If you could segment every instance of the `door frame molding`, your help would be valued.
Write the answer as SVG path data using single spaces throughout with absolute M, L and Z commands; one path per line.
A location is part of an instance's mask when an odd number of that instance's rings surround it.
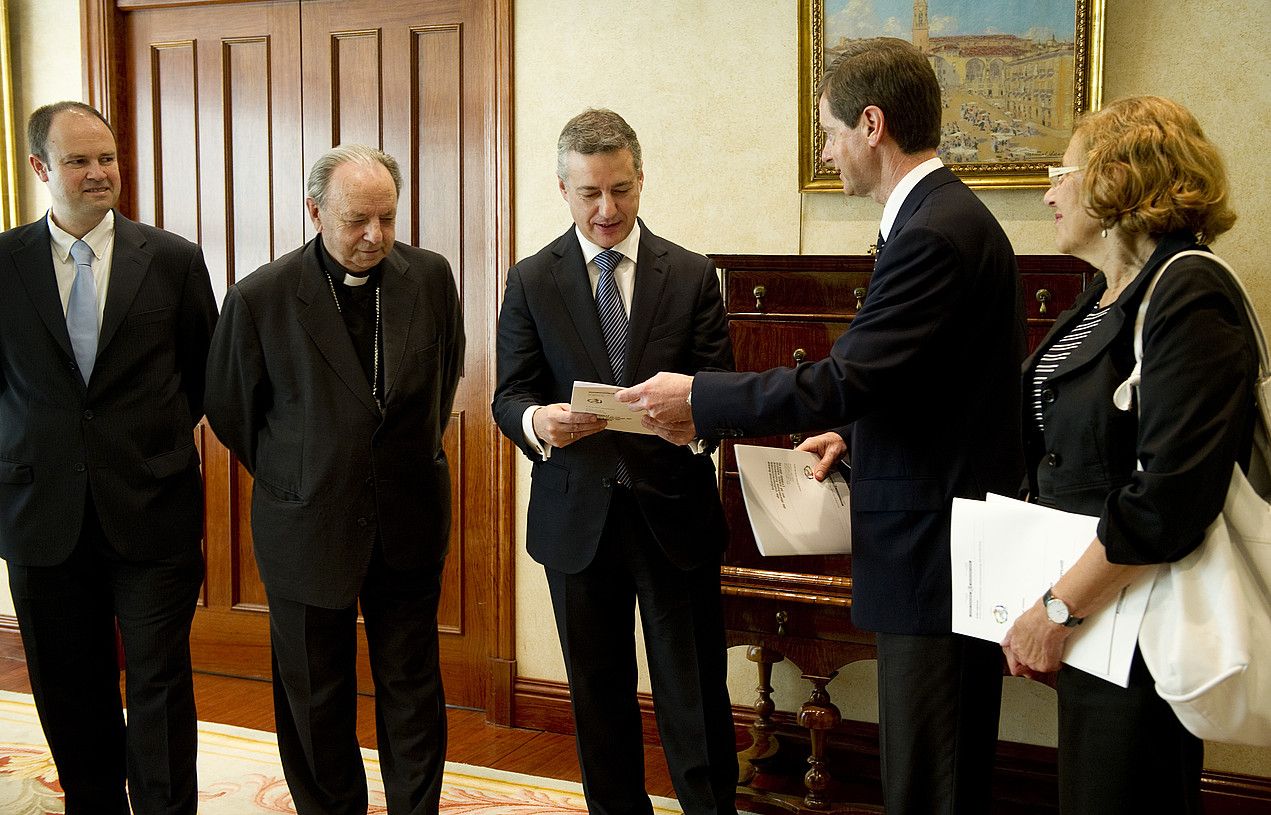
M 486 719 L 496 724 L 512 725 L 514 714 L 514 687 L 517 674 L 515 602 L 515 536 L 516 448 L 499 434 L 500 441 L 491 452 L 493 472 L 497 474 L 490 486 L 490 500 L 495 509 L 496 552 L 491 595 L 495 601 L 493 643 L 487 657 L 489 677 Z M 487 193 L 494 206 L 494 227 L 489 237 L 497 267 L 488 271 L 502 283 L 514 257 L 511 180 L 513 176 L 512 101 L 512 0 L 467 0 L 489 4 L 496 61 L 493 82 L 493 143 L 488 145 L 495 169 Z M 128 11 L 160 6 L 222 5 L 228 0 L 80 0 L 84 98 L 106 116 L 118 132 L 127 120 L 128 99 L 122 94 L 123 50 L 115 35 L 123 29 L 122 16 Z M 496 346 L 497 324 L 491 324 L 484 339 L 486 351 L 491 354 Z M 486 391 L 492 395 L 496 384 L 496 365 L 490 365 Z M 134 201 L 127 193 L 120 206 L 127 212 L 133 210 Z M 132 144 L 133 133 L 118 133 L 122 145 Z M 503 285 L 494 286 L 495 295 L 501 302 Z

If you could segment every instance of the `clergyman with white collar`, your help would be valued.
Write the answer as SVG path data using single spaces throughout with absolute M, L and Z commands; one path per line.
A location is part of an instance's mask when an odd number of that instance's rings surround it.
M 381 765 L 389 815 L 437 813 L 446 745 L 446 719 L 438 650 L 437 611 L 450 527 L 450 474 L 442 442 L 462 368 L 464 337 L 457 291 L 448 260 L 436 253 L 394 241 L 401 176 L 395 159 L 371 147 L 345 144 L 321 156 L 309 171 L 306 208 L 317 234 L 309 243 L 256 270 L 229 289 L 209 360 L 207 412 L 212 429 L 254 477 L 251 524 L 257 565 L 269 599 L 276 725 L 284 773 L 299 815 L 365 815 L 369 795 L 356 733 L 356 636 L 359 608 L 369 643 Z

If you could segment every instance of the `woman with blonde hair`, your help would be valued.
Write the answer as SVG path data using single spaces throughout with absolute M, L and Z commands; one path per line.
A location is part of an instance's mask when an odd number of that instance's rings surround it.
M 1113 602 L 1122 588 L 1158 564 L 1178 560 L 1196 548 L 1223 505 L 1234 461 L 1248 467 L 1254 417 L 1255 348 L 1240 294 L 1217 261 L 1193 255 L 1170 264 L 1152 294 L 1143 329 L 1141 403 L 1124 412 L 1113 405 L 1113 392 L 1135 368 L 1135 317 L 1155 272 L 1180 251 L 1201 249 L 1233 225 L 1226 176 L 1219 154 L 1188 110 L 1158 96 L 1121 99 L 1080 121 L 1043 200 L 1054 212 L 1057 249 L 1085 260 L 1102 273 L 1024 364 L 1025 442 L 1033 501 L 1099 518 L 1097 535 L 1080 559 L 1013 626 L 1002 643 L 1012 674 L 1028 676 L 1058 671 L 1060 811 L 1067 813 L 1199 813 L 1203 743 L 1186 731 L 1154 689 L 1153 679 L 1136 649 L 1127 689 L 1060 663 L 1065 643 L 1084 618 Z

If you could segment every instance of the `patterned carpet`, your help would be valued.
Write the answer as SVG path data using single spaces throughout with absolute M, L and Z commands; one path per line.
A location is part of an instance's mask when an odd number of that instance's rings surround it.
M 270 733 L 220 724 L 199 723 L 200 815 L 248 815 L 295 812 L 279 765 L 275 737 Z M 0 691 L 0 813 L 7 815 L 61 815 L 64 811 L 60 786 L 29 695 Z M 453 763 L 447 764 L 440 811 L 449 815 L 551 815 L 587 812 L 579 784 Z M 377 752 L 363 749 L 371 795 L 369 815 L 385 813 Z M 653 798 L 655 813 L 679 813 L 679 807 L 673 799 Z

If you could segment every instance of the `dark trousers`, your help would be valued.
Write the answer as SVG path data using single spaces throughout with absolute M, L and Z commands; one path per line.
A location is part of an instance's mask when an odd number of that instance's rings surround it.
M 1200 783 L 1203 760 L 1203 742 L 1185 730 L 1167 703 L 1155 693 L 1153 680 L 1137 649 L 1127 689 L 1065 665 L 1058 674 L 1060 811 L 1066 814 L 1095 815 L 1134 812 L 1151 812 L 1155 815 L 1190 815 L 1201 812 Z
M 45 568 L 9 564 L 9 581 L 23 642 L 36 707 L 58 771 L 68 815 L 129 814 L 129 799 L 136 815 L 194 813 L 197 807 L 196 753 L 197 729 L 188 636 L 204 571 L 200 551 L 192 544 L 181 554 L 158 561 L 130 562 L 121 559 L 107 544 L 90 497 L 78 543 L 66 562 Z M 120 708 L 116 620 L 125 652 L 127 726 Z
M 724 643 L 718 562 L 684 572 L 670 563 L 656 543 L 629 490 L 616 487 L 595 561 L 577 575 L 546 570 L 571 693 L 585 797 L 592 815 L 624 815 L 653 812 L 644 784 L 643 734 L 637 696 L 637 670 L 634 629 L 637 599 L 648 661 L 658 728 L 678 801 L 686 814 L 735 813 L 737 766 L 731 707 L 726 686 L 726 649 Z
M 368 797 L 364 767 L 357 738 L 356 639 L 357 604 L 338 610 L 308 605 L 269 594 L 276 730 L 284 773 L 299 815 L 366 815 Z M 375 694 L 377 741 L 389 815 L 421 815 L 438 812 L 446 745 L 446 714 L 438 654 L 437 611 L 441 588 L 441 565 L 404 573 L 387 566 L 377 544 L 360 596 Z
M 877 633 L 881 774 L 887 815 L 980 815 L 990 810 L 992 772 L 996 750 L 1002 686 L 1002 651 L 998 644 L 958 635 L 916 635 Z

